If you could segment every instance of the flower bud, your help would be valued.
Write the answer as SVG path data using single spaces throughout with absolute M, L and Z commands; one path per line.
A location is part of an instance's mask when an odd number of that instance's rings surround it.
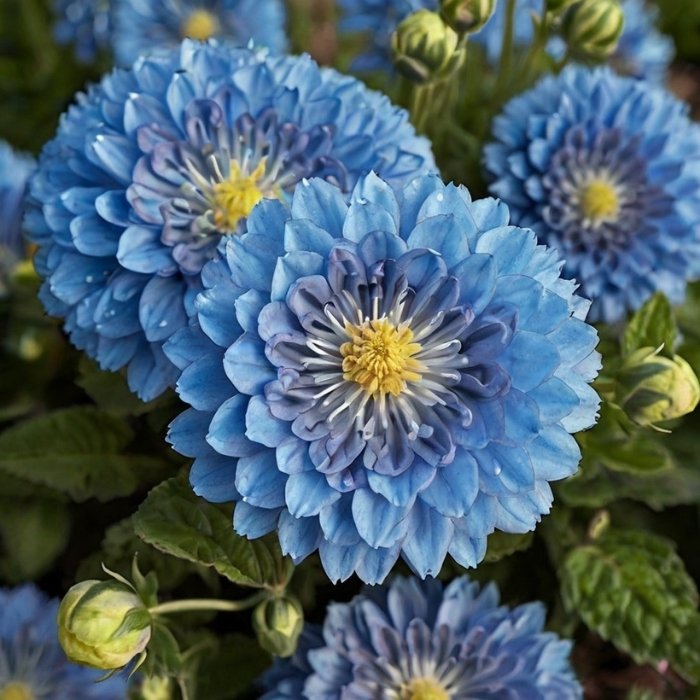
M 287 657 L 293 654 L 303 627 L 303 611 L 299 603 L 295 598 L 287 596 L 263 600 L 256 608 L 253 615 L 253 626 L 256 632 L 258 640 L 262 648 L 277 656 Z
M 397 70 L 409 79 L 419 83 L 425 83 L 447 77 L 461 62 L 462 52 L 458 51 L 459 38 L 456 32 L 436 13 L 425 10 L 421 10 L 406 17 L 400 24 L 392 36 L 392 49 Z
M 569 8 L 563 18 L 561 30 L 563 36 L 573 53 L 582 57 L 597 60 L 603 60 L 612 54 L 616 49 L 624 24 L 624 13 L 618 0 L 581 0 Z
M 151 615 L 138 596 L 131 588 L 117 581 L 106 581 L 88 580 L 73 586 L 62 600 L 58 612 L 59 641 L 65 653 L 71 661 L 105 670 L 120 669 L 144 650 L 151 637 Z
M 458 33 L 473 33 L 480 30 L 492 16 L 496 0 L 440 0 L 440 14 L 445 22 Z
M 657 349 L 646 347 L 636 351 L 627 358 L 618 376 L 618 402 L 632 420 L 640 426 L 653 426 L 657 423 L 681 417 L 693 411 L 700 400 L 700 385 L 694 371 L 684 359 L 677 355 L 670 358 L 660 355 Z

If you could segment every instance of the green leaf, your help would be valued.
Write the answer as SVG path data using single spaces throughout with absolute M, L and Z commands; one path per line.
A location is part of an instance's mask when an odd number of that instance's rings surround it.
M 99 551 L 91 555 L 81 562 L 75 580 L 83 580 L 103 577 L 102 563 L 112 570 L 125 575 L 131 570 L 134 555 L 137 555 L 137 564 L 142 571 L 155 573 L 161 590 L 169 591 L 179 586 L 189 574 L 196 573 L 215 587 L 219 579 L 211 569 L 193 564 L 193 563 L 164 554 L 146 543 L 136 535 L 132 518 L 128 518 L 113 525 L 107 529 Z
M 270 663 L 270 658 L 251 638 L 241 635 L 232 635 L 221 638 L 219 652 L 205 655 L 201 660 L 197 676 L 197 697 L 209 700 L 234 700 L 251 688 L 260 675 Z M 236 673 L 230 672 L 235 668 Z
M 673 465 L 672 457 L 668 450 L 657 441 L 643 435 L 631 436 L 625 441 L 620 441 L 609 444 L 599 454 L 600 459 L 607 468 L 616 471 L 626 472 L 637 475 L 667 469 Z
M 23 501 L 12 498 L 2 497 L 0 501 L 0 578 L 13 583 L 36 578 L 48 571 L 56 559 L 63 551 L 68 541 L 70 529 L 70 516 L 65 504 L 52 500 L 31 499 Z
M 662 345 L 666 354 L 672 354 L 677 334 L 677 329 L 674 314 L 668 299 L 661 293 L 656 293 L 636 312 L 629 322 L 625 330 L 622 341 L 622 351 L 625 356 L 643 347 L 650 347 L 657 348 Z
M 526 550 L 531 546 L 533 539 L 533 533 L 529 532 L 522 534 L 511 534 L 500 531 L 496 531 L 488 536 L 487 545 L 487 549 L 484 560 L 486 562 L 496 562 L 516 552 Z
M 131 494 L 140 484 L 144 475 L 160 465 L 160 461 L 141 455 L 122 454 L 133 437 L 132 429 L 122 421 L 108 414 L 89 407 L 75 407 L 50 413 L 21 422 L 0 434 L 0 471 L 15 477 L 68 494 L 77 502 L 93 497 L 103 501 Z
M 610 529 L 592 543 L 575 548 L 568 555 L 562 567 L 562 595 L 568 609 L 579 614 L 588 627 L 632 656 L 637 663 L 657 663 L 666 659 L 682 674 L 691 679 L 700 677 L 700 647 L 697 642 L 700 637 L 700 618 L 697 589 L 670 541 L 647 532 Z
M 283 587 L 288 582 L 293 568 L 289 559 L 282 556 L 276 537 L 267 537 L 255 540 L 249 540 L 236 534 L 233 530 L 230 509 L 223 509 L 208 503 L 195 495 L 184 479 L 176 478 L 164 482 L 152 490 L 135 515 L 134 522 L 136 533 L 147 543 L 168 554 L 214 568 L 219 574 L 242 586 L 274 588 Z

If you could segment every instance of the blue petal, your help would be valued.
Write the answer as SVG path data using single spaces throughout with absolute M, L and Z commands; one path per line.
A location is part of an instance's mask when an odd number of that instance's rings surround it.
M 352 512 L 356 527 L 361 537 L 372 547 L 390 547 L 405 536 L 408 525 L 407 514 L 410 509 L 394 506 L 382 496 L 374 493 L 369 488 L 359 488 L 353 494 Z
M 245 420 L 249 397 L 237 394 L 226 400 L 218 409 L 211 420 L 206 438 L 207 443 L 220 454 L 235 457 L 249 456 L 260 451 L 261 446 L 248 440 L 245 434 Z
M 296 564 L 317 549 L 322 541 L 322 534 L 317 518 L 295 518 L 286 510 L 280 514 L 278 533 L 280 544 L 283 553 L 290 556 Z
M 341 493 L 330 487 L 324 475 L 315 471 L 302 471 L 288 476 L 285 490 L 287 506 L 291 514 L 298 518 L 318 515 L 322 508 L 328 507 L 340 499 Z
M 277 469 L 274 450 L 264 449 L 256 454 L 239 459 L 236 474 L 236 486 L 244 501 L 252 505 L 270 509 L 283 507 L 285 503 L 285 484 L 288 477 Z
M 187 316 L 185 312 L 183 301 L 183 282 L 177 278 L 161 277 L 155 276 L 146 284 L 139 301 L 139 320 L 144 330 L 147 339 L 152 342 L 161 341 L 169 337 L 177 330 L 187 324 Z
M 342 195 L 338 188 L 322 180 L 315 179 L 308 183 L 304 182 L 295 189 L 291 210 L 293 219 L 308 219 L 329 233 L 333 238 L 341 238 L 343 225 L 348 207 Z
M 197 410 L 206 411 L 216 411 L 223 402 L 229 397 L 234 390 L 224 372 L 222 363 L 223 357 L 218 353 L 211 353 L 204 356 L 194 362 L 184 370 L 177 382 L 177 390 L 181 399 Z
M 403 557 L 415 572 L 422 578 L 429 576 L 437 576 L 441 570 L 453 533 L 452 520 L 444 517 L 432 508 L 417 500 L 410 514 L 410 531 L 403 543 L 402 552 Z
M 199 457 L 194 461 L 190 473 L 190 481 L 195 493 L 212 503 L 225 503 L 238 500 L 240 495 L 235 487 L 235 480 L 237 460 L 217 454 L 210 450 L 206 455 Z
M 233 526 L 235 531 L 239 534 L 252 539 L 258 538 L 275 530 L 281 511 L 280 509 L 266 509 L 253 506 L 243 501 L 236 504 L 233 516 Z
M 262 396 L 256 395 L 249 400 L 245 418 L 246 428 L 246 437 L 250 440 L 271 448 L 275 448 L 292 435 L 289 424 L 275 418 L 271 413 L 267 404 Z
M 479 490 L 479 473 L 478 466 L 473 457 L 463 450 L 459 450 L 454 461 L 450 464 L 436 470 L 435 477 L 429 486 L 419 494 L 420 499 L 443 515 L 450 517 L 461 517 L 467 513 L 473 504 Z
M 224 363 L 224 368 L 229 379 L 240 392 L 250 395 L 259 394 L 263 392 L 265 385 L 276 377 L 276 373 L 265 355 L 265 346 L 259 338 L 249 333 L 245 333 L 225 352 Z

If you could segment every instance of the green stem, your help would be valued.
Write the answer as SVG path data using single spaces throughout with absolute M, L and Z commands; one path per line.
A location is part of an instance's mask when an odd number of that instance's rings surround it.
M 148 609 L 150 613 L 156 615 L 180 612 L 201 611 L 212 611 L 235 612 L 241 611 L 252 607 L 262 600 L 266 598 L 268 594 L 266 591 L 262 591 L 250 597 L 242 600 L 232 601 L 217 599 L 186 599 L 160 604 Z
M 502 52 L 499 67 L 499 72 L 496 84 L 495 91 L 496 102 L 500 103 L 505 96 L 509 82 L 513 51 L 514 28 L 516 0 L 507 0 L 506 14 L 505 19 L 502 46 Z

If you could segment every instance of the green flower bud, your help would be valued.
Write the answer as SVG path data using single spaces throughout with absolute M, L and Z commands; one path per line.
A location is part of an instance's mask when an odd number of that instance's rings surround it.
M 258 640 L 262 648 L 277 656 L 288 657 L 294 653 L 303 627 L 303 611 L 299 603 L 295 598 L 288 596 L 266 599 L 259 604 L 253 614 L 253 626 L 256 632 Z
M 617 401 L 631 419 L 638 425 L 652 427 L 657 423 L 681 417 L 693 411 L 700 400 L 700 385 L 694 371 L 684 359 L 676 355 L 671 358 L 660 355 L 658 350 L 647 346 L 632 353 L 625 361 L 618 377 Z
M 400 24 L 392 37 L 392 47 L 395 65 L 398 71 L 408 78 L 419 83 L 426 83 L 447 77 L 462 61 L 462 52 L 458 50 L 459 36 L 438 14 L 427 10 L 421 10 L 406 17 Z
M 479 31 L 492 16 L 495 5 L 495 0 L 440 0 L 440 14 L 446 23 L 458 33 L 473 33 Z
M 615 51 L 624 25 L 624 13 L 618 0 L 581 0 L 568 9 L 563 18 L 561 30 L 563 36 L 573 53 L 582 57 L 597 60 L 604 60 Z
M 148 610 L 134 591 L 124 584 L 117 581 L 106 581 L 88 580 L 73 586 L 62 600 L 58 612 L 59 642 L 70 661 L 104 670 L 120 669 L 144 650 L 150 640 L 152 619 Z
M 170 679 L 166 677 L 155 676 L 144 679 L 139 690 L 139 700 L 173 700 L 172 683 Z

